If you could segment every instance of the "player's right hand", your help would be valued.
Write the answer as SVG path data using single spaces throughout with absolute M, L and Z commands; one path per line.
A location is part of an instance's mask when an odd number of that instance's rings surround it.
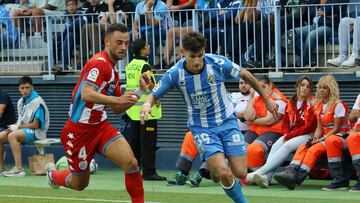
M 133 105 L 138 102 L 138 99 L 135 93 L 133 92 L 126 92 L 125 94 L 119 97 L 116 97 L 116 104 L 119 105 L 125 105 L 123 106 Z

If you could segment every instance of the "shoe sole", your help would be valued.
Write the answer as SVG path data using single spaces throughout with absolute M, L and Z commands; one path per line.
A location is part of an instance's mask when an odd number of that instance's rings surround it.
M 280 176 L 276 176 L 275 174 L 274 178 L 280 185 L 284 186 L 290 190 L 294 190 L 295 188 L 296 182 L 294 182 L 294 186 L 288 183 L 289 181 L 289 180 L 284 178 Z
M 2 175 L 5 177 L 24 177 L 26 175 L 23 171 L 22 173 L 15 174 L 11 174 L 3 173 Z
M 255 174 L 254 177 L 254 181 L 256 184 L 262 188 L 268 188 L 269 186 L 265 184 L 264 183 L 262 178 L 260 174 Z
M 335 191 L 333 190 L 344 191 L 349 190 L 349 188 L 347 187 L 339 187 L 341 188 L 332 189 L 326 188 L 322 188 L 323 191 Z

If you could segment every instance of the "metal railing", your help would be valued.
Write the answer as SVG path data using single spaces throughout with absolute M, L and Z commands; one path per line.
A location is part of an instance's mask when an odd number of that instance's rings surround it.
M 232 8 L 197 10 L 165 11 L 152 14 L 161 17 L 160 25 L 151 24 L 145 15 L 139 15 L 137 27 L 135 13 L 116 13 L 116 22 L 123 22 L 131 31 L 132 40 L 136 38 L 133 31 L 136 27 L 140 28 L 138 37 L 145 38 L 152 48 L 152 53 L 149 60 L 151 65 L 158 69 L 167 69 L 178 60 L 181 56 L 177 48 L 181 46 L 181 37 L 190 30 L 200 31 L 208 39 L 207 52 L 224 55 L 235 62 L 255 72 L 272 72 L 281 77 L 283 72 L 306 71 L 322 72 L 330 67 L 326 60 L 339 56 L 339 40 L 338 29 L 345 23 L 343 19 L 352 17 L 356 19 L 358 15 L 353 16 L 348 7 L 354 7 L 357 14 L 357 5 L 341 4 L 329 5 L 289 5 L 283 6 L 277 5 L 258 8 L 247 8 L 247 17 L 238 18 L 244 8 Z M 49 16 L 0 19 L 3 25 L 1 30 L 0 47 L 0 75 L 29 74 L 45 74 L 50 80 L 55 73 L 79 72 L 90 57 L 104 48 L 103 41 L 104 33 L 111 21 L 101 22 L 101 16 L 91 15 L 68 15 L 66 16 Z M 353 26 L 347 26 L 346 55 L 351 55 L 350 48 L 354 38 Z M 132 59 L 130 51 L 127 58 L 121 62 L 120 70 L 124 72 L 124 66 Z M 356 61 L 354 68 L 345 70 L 352 72 L 360 70 Z M 10 19 L 13 30 L 6 28 L 5 22 L 9 22 Z M 342 68 L 333 67 L 332 72 L 342 72 Z M 323 21 L 319 15 L 322 11 Z

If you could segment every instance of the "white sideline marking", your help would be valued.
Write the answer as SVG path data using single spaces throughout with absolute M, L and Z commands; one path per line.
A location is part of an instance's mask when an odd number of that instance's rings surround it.
M 0 197 L 17 198 L 35 199 L 41 199 L 58 200 L 64 200 L 81 201 L 98 202 L 112 202 L 127 203 L 131 203 L 131 201 L 127 200 L 120 200 L 102 199 L 97 199 L 79 198 L 75 198 L 57 197 L 37 196 L 16 195 L 0 195 Z M 146 201 L 146 203 L 161 203 L 159 202 L 150 202 Z

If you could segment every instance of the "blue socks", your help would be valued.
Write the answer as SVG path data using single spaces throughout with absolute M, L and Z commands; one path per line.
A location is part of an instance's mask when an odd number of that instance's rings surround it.
M 233 179 L 233 184 L 231 186 L 227 187 L 223 186 L 221 182 L 221 184 L 226 194 L 236 203 L 248 203 L 248 202 L 245 197 L 240 184 L 234 180 Z

